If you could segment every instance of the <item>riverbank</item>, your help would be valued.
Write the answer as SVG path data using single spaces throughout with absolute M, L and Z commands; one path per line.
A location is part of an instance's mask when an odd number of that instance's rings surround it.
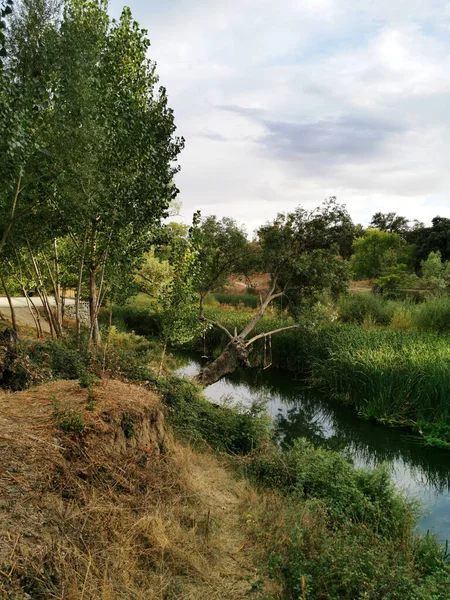
M 374 324 L 373 318 L 369 324 L 330 322 L 318 318 L 315 324 L 310 320 L 298 329 L 286 331 L 255 343 L 250 359 L 255 366 L 265 367 L 269 365 L 305 379 L 308 384 L 327 393 L 340 402 L 353 406 L 361 417 L 375 420 L 388 425 L 409 427 L 429 445 L 446 449 L 450 448 L 450 343 L 448 334 L 432 330 L 419 330 L 415 328 L 397 329 Z M 158 317 L 144 308 L 131 307 L 117 309 L 116 317 L 127 327 L 145 335 L 158 335 Z M 241 330 L 252 316 L 252 311 L 241 306 L 237 309 L 230 307 L 205 307 L 207 317 L 222 324 L 230 330 Z M 218 328 L 208 327 L 201 338 L 190 346 L 211 357 L 217 356 L 228 342 L 226 334 Z M 263 318 L 254 329 L 254 335 L 292 324 L 292 320 L 272 314 Z M 373 312 L 373 306 L 385 306 L 371 299 L 367 303 Z M 422 317 L 426 311 L 420 308 Z
M 210 598 L 237 600 L 247 596 L 259 599 L 337 598 L 448 599 L 448 568 L 442 549 L 433 537 L 413 535 L 417 506 L 398 495 L 384 470 L 366 471 L 355 469 L 340 454 L 314 448 L 303 440 L 284 454 L 271 443 L 266 420 L 251 412 L 216 407 L 205 401 L 194 384 L 171 377 L 155 381 L 153 390 L 112 380 L 98 380 L 91 393 L 74 381 L 57 381 L 32 390 L 1 395 L 0 454 L 6 477 L 0 480 L 4 502 L 0 508 L 5 533 L 0 540 L 0 585 L 5 598 L 24 598 L 26 593 L 37 600 L 64 596 L 67 600 L 105 598 L 203 599 Z
M 393 481 L 408 497 L 418 500 L 424 508 L 424 513 L 418 522 L 419 532 L 436 532 L 443 544 L 450 539 L 450 517 L 448 509 L 450 500 L 448 458 L 448 450 L 426 446 L 406 428 L 387 427 L 373 420 L 361 419 L 352 407 L 336 401 L 283 371 L 241 368 L 204 390 L 203 394 L 212 404 L 237 403 L 244 406 L 263 405 L 266 412 L 274 420 L 276 441 L 283 448 L 289 448 L 297 438 L 306 438 L 316 447 L 340 452 L 351 460 L 355 466 L 371 470 L 378 465 L 385 465 Z M 177 373 L 191 377 L 196 376 L 205 360 L 197 353 L 179 353 L 180 366 Z
M 2 497 L 8 499 L 0 508 L 6 533 L 0 544 L 0 581 L 7 598 L 23 598 L 26 593 L 39 600 L 63 594 L 67 600 L 86 598 L 119 598 L 138 600 L 143 591 L 156 600 L 180 598 L 241 598 L 247 596 L 262 600 L 297 600 L 301 598 L 438 599 L 448 598 L 448 559 L 435 537 L 413 533 L 419 512 L 417 504 L 399 495 L 385 469 L 357 470 L 339 453 L 316 448 L 302 439 L 284 452 L 273 443 L 271 424 L 258 407 L 217 406 L 205 400 L 197 384 L 171 376 L 156 377 L 157 362 L 147 360 L 157 349 L 144 339 L 120 333 L 105 357 L 105 368 L 123 378 L 140 380 L 138 385 L 99 376 L 100 364 L 86 362 L 67 342 L 28 345 L 20 355 L 30 368 L 45 356 L 47 377 L 56 378 L 59 368 L 80 373 L 81 381 L 56 381 L 27 391 L 1 394 L 0 445 L 2 464 L 10 476 L 1 479 Z

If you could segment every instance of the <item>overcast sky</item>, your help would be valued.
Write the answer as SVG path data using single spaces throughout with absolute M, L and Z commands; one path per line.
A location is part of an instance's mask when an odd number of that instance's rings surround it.
M 184 220 L 189 221 L 194 210 L 200 209 L 204 215 L 232 216 L 251 233 L 259 224 L 299 205 L 312 208 L 332 194 L 347 206 L 355 221 L 367 224 L 374 211 L 392 211 L 428 222 L 436 215 L 450 216 L 450 0 L 169 0 L 130 0 L 127 4 L 140 24 L 148 30 L 152 45 L 149 56 L 157 62 L 161 82 L 167 89 L 170 105 L 174 110 L 179 134 L 185 137 L 187 146 L 179 158 L 182 170 L 177 178 Z M 123 2 L 111 0 L 110 13 L 119 16 Z

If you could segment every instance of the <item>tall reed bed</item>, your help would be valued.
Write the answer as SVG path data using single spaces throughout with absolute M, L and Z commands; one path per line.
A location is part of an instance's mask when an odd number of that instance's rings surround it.
M 306 326 L 277 334 L 271 340 L 270 349 L 267 341 L 260 340 L 252 352 L 253 361 L 256 365 L 270 362 L 274 368 L 279 368 L 308 378 L 311 384 L 331 394 L 338 399 L 354 406 L 362 416 L 391 424 L 419 424 L 427 437 L 427 423 L 450 423 L 450 340 L 447 336 L 432 332 L 421 332 L 414 329 L 399 330 L 377 327 L 368 328 L 351 324 L 344 325 L 338 323 L 324 325 L 314 328 Z M 248 317 L 240 312 L 222 311 L 220 315 L 216 311 L 215 318 L 232 330 L 242 328 Z M 206 333 L 207 346 L 216 353 L 227 343 L 226 336 L 220 331 L 213 329 Z M 258 325 L 256 333 L 277 328 L 289 322 L 273 315 L 263 319 Z M 440 427 L 439 437 L 448 436 L 444 443 L 450 442 L 450 428 Z

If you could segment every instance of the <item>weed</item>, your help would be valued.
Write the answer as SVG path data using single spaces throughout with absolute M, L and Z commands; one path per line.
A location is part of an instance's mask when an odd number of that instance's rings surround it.
M 134 432 L 134 423 L 133 418 L 131 414 L 127 412 L 123 412 L 121 422 L 121 427 L 123 431 L 126 438 L 128 439 L 132 437 Z
M 88 395 L 87 410 L 92 411 L 94 411 L 96 407 L 96 398 L 95 389 L 91 386 L 89 387 L 88 388 Z
M 70 402 L 60 403 L 54 394 L 51 399 L 53 404 L 53 415 L 57 424 L 64 432 L 69 433 L 79 434 L 83 432 L 85 428 L 84 418 L 80 410 Z
M 221 406 L 210 403 L 202 395 L 199 387 L 190 381 L 173 377 L 168 377 L 158 381 L 158 386 L 166 403 L 171 409 L 169 418 L 176 431 L 184 438 L 200 445 L 205 444 L 217 451 L 235 454 L 248 454 L 261 445 L 265 441 L 269 440 L 271 435 L 270 422 L 262 407 L 256 406 L 250 408 Z
M 95 385 L 98 381 L 98 376 L 95 374 L 87 370 L 83 371 L 85 372 L 82 372 L 79 378 L 79 383 L 82 388 L 87 388 L 89 389 Z

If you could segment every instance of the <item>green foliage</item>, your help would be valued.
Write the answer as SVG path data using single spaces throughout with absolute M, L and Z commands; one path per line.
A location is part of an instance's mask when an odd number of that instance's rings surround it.
M 395 212 L 385 213 L 378 212 L 373 215 L 370 225 L 371 228 L 375 228 L 390 233 L 396 233 L 402 235 L 406 234 L 409 230 L 409 221 L 406 217 L 398 216 Z
M 420 331 L 433 331 L 445 333 L 450 332 L 450 298 L 447 296 L 430 297 L 424 302 L 414 307 L 413 316 L 414 323 Z
M 342 260 L 339 254 L 339 241 L 350 219 L 345 207 L 340 205 L 332 198 L 313 211 L 308 211 L 299 206 L 293 213 L 279 214 L 273 223 L 267 223 L 258 230 L 258 238 L 262 248 L 262 260 L 266 271 L 270 273 L 273 281 L 286 296 L 286 307 L 292 315 L 298 317 L 304 308 L 306 299 L 315 302 L 317 297 L 325 291 L 335 297 L 347 289 L 350 277 L 350 270 L 347 262 Z
M 302 597 L 321 598 L 333 600 L 362 600 L 367 599 L 376 600 L 383 598 L 393 600 L 443 600 L 448 597 L 448 567 L 442 558 L 442 551 L 436 539 L 430 536 L 407 540 L 399 539 L 389 540 L 366 529 L 365 523 L 357 524 L 349 523 L 345 527 L 333 528 L 331 533 L 326 529 L 327 521 L 319 507 L 309 503 L 307 516 L 317 521 L 315 528 L 295 514 L 295 506 L 281 511 L 278 520 L 284 517 L 285 526 L 276 529 L 276 535 L 271 538 L 272 550 L 268 559 L 268 575 L 283 585 L 283 598 L 287 600 L 297 600 Z
M 422 276 L 420 280 L 420 285 L 436 295 L 444 292 L 450 285 L 450 261 L 442 261 L 442 256 L 440 251 L 438 251 L 429 253 L 427 260 L 421 262 L 421 266 Z
M 88 390 L 88 400 L 86 408 L 91 412 L 95 410 L 97 398 L 96 397 L 95 388 L 91 386 L 87 388 Z
M 216 451 L 234 454 L 247 454 L 270 439 L 270 430 L 268 418 L 264 415 L 264 408 L 260 405 L 247 408 L 243 407 L 238 407 L 221 406 L 210 403 L 202 396 L 199 386 L 190 381 L 173 377 L 169 377 L 157 381 L 157 388 L 162 392 L 164 401 L 170 408 L 169 418 L 176 431 L 186 439 L 194 443 L 202 445 L 206 444 Z
M 170 264 L 167 260 L 162 260 L 155 256 L 155 249 L 151 247 L 151 250 L 144 255 L 144 262 L 136 274 L 136 280 L 141 291 L 148 295 L 151 300 L 157 302 L 168 286 L 169 288 L 173 274 L 173 270 Z
M 157 363 L 160 359 L 162 347 L 161 343 L 151 339 L 147 339 L 132 332 L 128 333 L 119 331 L 113 326 L 110 333 L 109 345 L 105 352 L 104 359 L 104 365 L 106 370 L 110 375 L 125 377 L 130 380 L 150 380 L 154 378 L 151 365 Z
M 413 232 L 410 237 L 411 241 L 415 244 L 416 250 L 416 267 L 420 267 L 421 261 L 426 260 L 431 252 L 440 251 L 442 260 L 446 261 L 450 261 L 450 247 L 449 243 L 450 237 L 450 219 L 438 216 L 433 219 L 431 227 L 422 227 Z
M 417 505 L 401 496 L 391 482 L 386 469 L 382 467 L 371 471 L 356 469 L 339 453 L 314 447 L 306 440 L 298 439 L 290 450 L 283 452 L 274 446 L 266 447 L 240 463 L 246 474 L 263 488 L 271 488 L 284 497 L 272 507 L 269 503 L 263 514 L 252 516 L 254 533 L 266 541 L 268 547 L 267 574 L 283 586 L 283 598 L 295 600 L 304 597 L 337 599 L 390 598 L 398 600 L 444 598 L 448 581 L 448 565 L 438 541 L 432 536 L 414 536 L 412 532 L 418 515 Z
M 160 335 L 162 326 L 160 315 L 151 309 L 147 300 L 147 307 L 141 307 L 130 304 L 123 306 L 113 306 L 113 322 L 117 325 L 118 329 L 124 329 L 129 331 L 133 331 L 137 334 L 143 336 L 155 336 Z
M 363 522 L 386 537 L 398 534 L 410 526 L 411 514 L 405 514 L 405 501 L 397 494 L 386 469 L 380 468 L 370 471 L 357 469 L 339 453 L 315 447 L 305 439 L 296 439 L 291 449 L 284 451 L 274 448 L 269 452 L 255 457 L 249 464 L 247 472 L 258 481 L 279 491 L 300 497 L 320 499 L 327 508 L 330 516 L 335 522 Z
M 382 325 L 389 325 L 393 316 L 394 308 L 393 304 L 385 301 L 381 296 L 369 293 L 360 293 L 358 294 L 349 294 L 341 296 L 338 303 L 339 319 L 345 323 L 355 323 L 362 324 L 369 316 L 375 324 Z
M 391 233 L 377 229 L 370 229 L 365 232 L 363 236 L 355 240 L 353 244 L 353 250 L 352 263 L 354 272 L 356 277 L 361 279 L 368 278 L 375 278 L 394 274 L 400 276 L 407 267 L 412 264 L 412 246 L 406 246 L 404 241 L 398 233 Z
M 211 295 L 215 300 L 221 304 L 227 304 L 231 306 L 237 306 L 242 305 L 249 308 L 257 308 L 260 304 L 260 298 L 253 294 L 233 294 L 221 293 L 217 292 Z
M 96 374 L 87 370 L 83 372 L 82 372 L 79 377 L 79 383 L 82 388 L 91 389 L 98 381 L 98 377 Z
M 165 288 L 160 300 L 160 304 L 158 312 L 161 325 L 161 334 L 164 344 L 183 344 L 192 340 L 201 329 L 198 310 L 196 306 L 196 284 L 199 273 L 199 263 L 198 258 L 201 241 L 198 227 L 199 217 L 198 212 L 193 219 L 193 225 L 189 230 L 187 236 L 174 236 L 171 241 L 170 250 L 170 263 L 173 270 L 171 281 Z
M 126 412 L 122 414 L 121 423 L 121 427 L 123 431 L 126 438 L 128 439 L 132 437 L 134 432 L 134 423 L 132 415 Z
M 79 408 L 70 402 L 60 403 L 55 396 L 52 397 L 53 407 L 53 415 L 58 426 L 66 433 L 81 434 L 85 428 L 84 418 Z
M 201 239 L 198 258 L 199 266 L 197 281 L 197 290 L 203 299 L 208 293 L 221 288 L 225 284 L 232 273 L 248 273 L 258 268 L 259 248 L 248 242 L 244 228 L 238 226 L 233 219 L 226 217 L 220 220 L 213 216 L 208 216 L 201 221 L 197 230 Z

